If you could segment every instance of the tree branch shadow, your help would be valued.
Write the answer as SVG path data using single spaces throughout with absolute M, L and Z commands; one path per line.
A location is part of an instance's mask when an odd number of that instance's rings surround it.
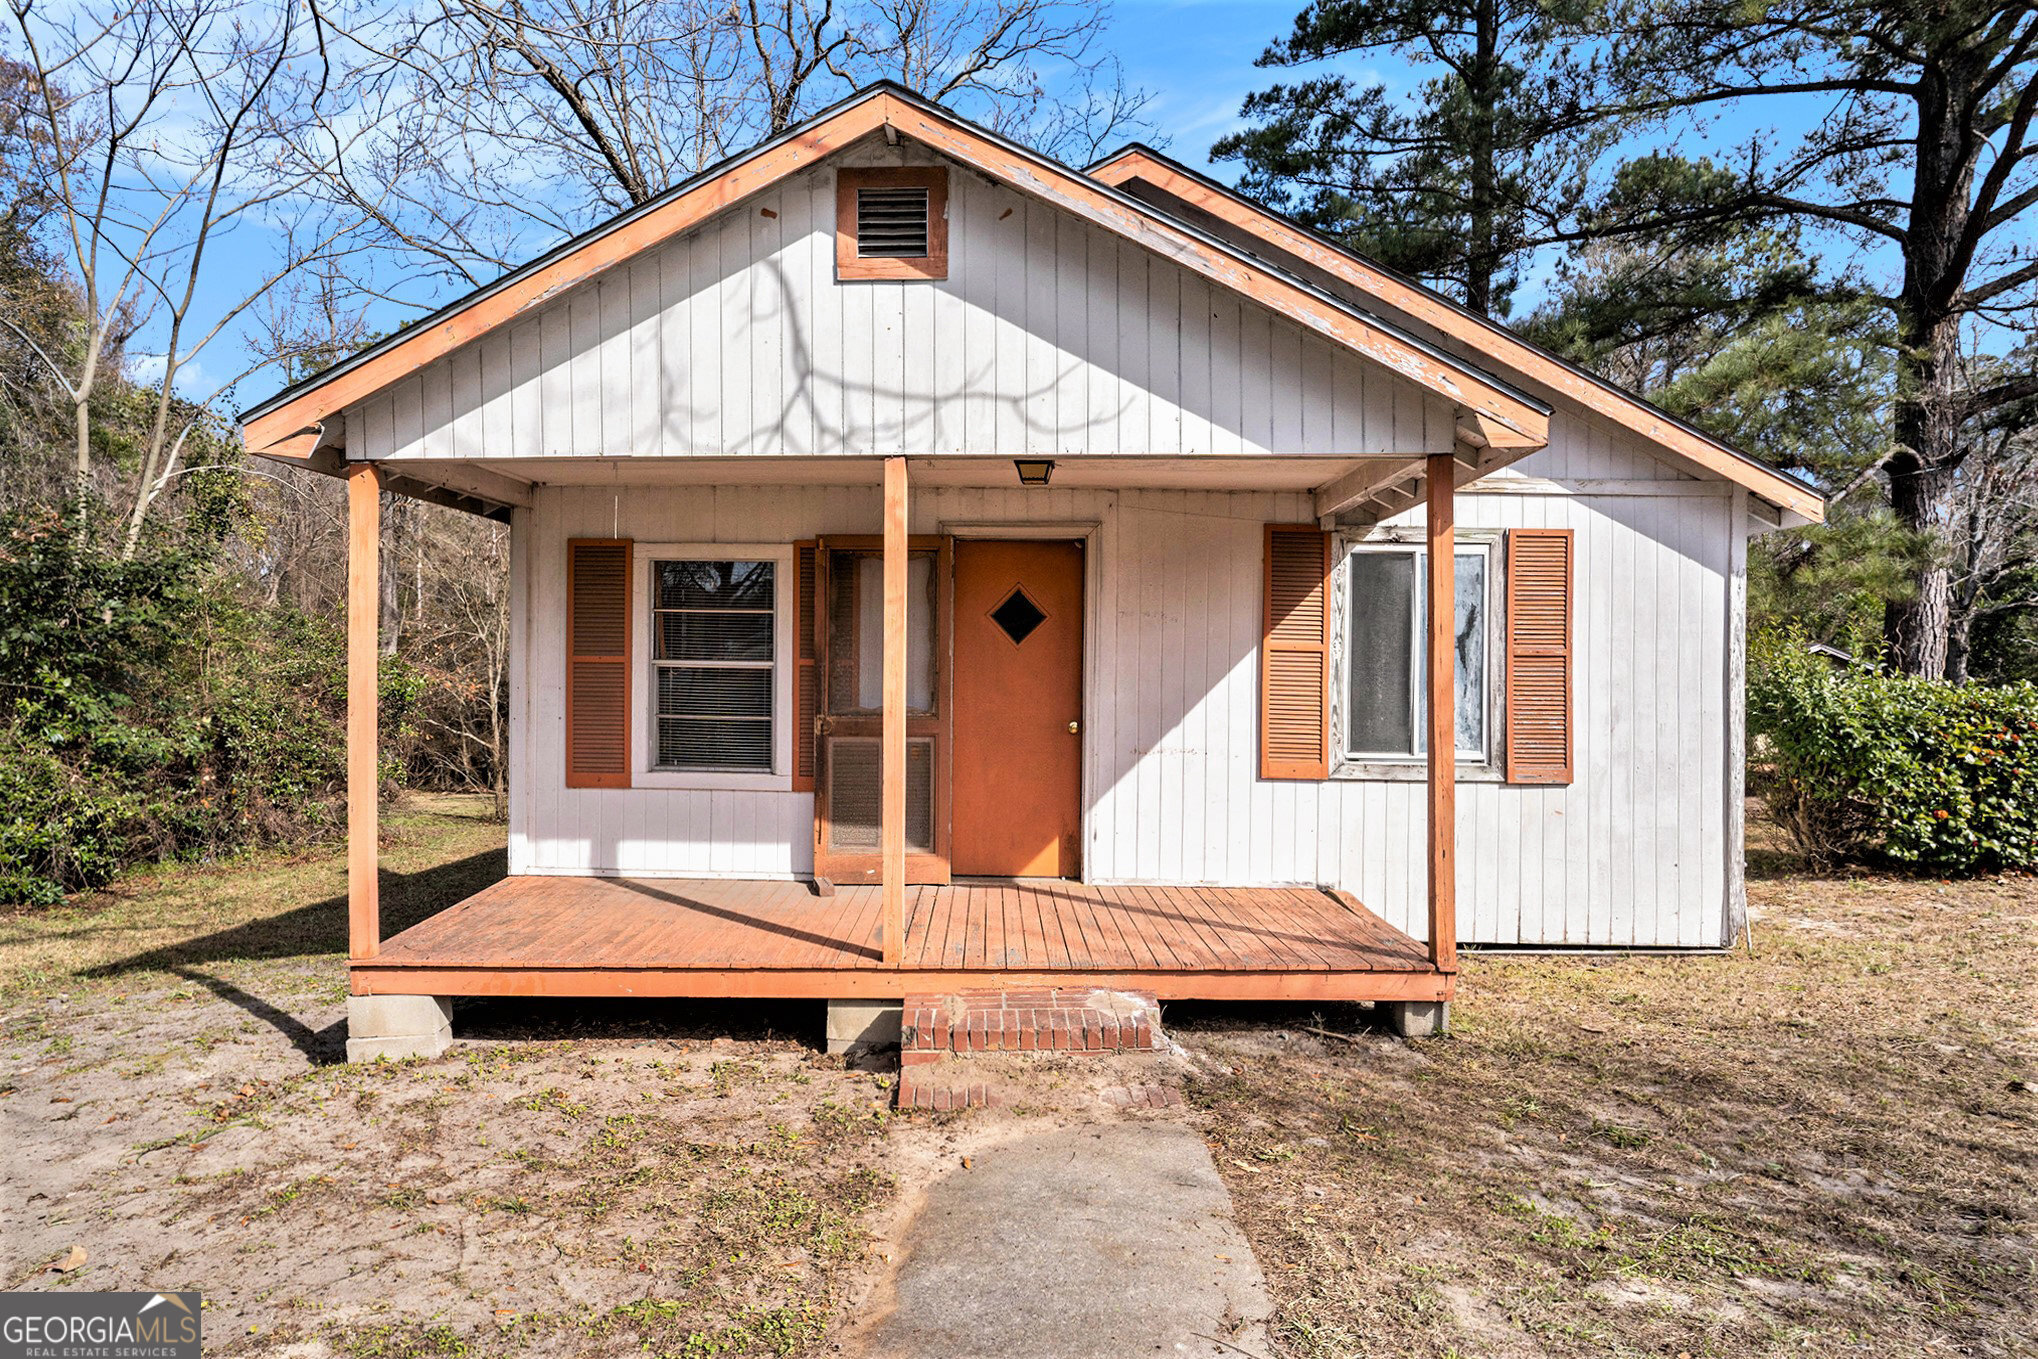
M 344 970 L 348 946 L 346 896 L 340 894 L 88 969 L 80 975 L 95 979 L 115 979 L 153 972 L 164 973 L 198 984 L 278 1031 L 316 1065 L 344 1059 L 345 1020 L 314 1030 L 277 1000 L 249 990 L 247 985 L 262 985 L 245 976 L 230 981 L 220 970 L 226 966 L 291 958 L 336 962 Z M 380 891 L 384 936 L 403 931 L 507 876 L 507 849 L 497 848 L 411 873 L 381 871 Z

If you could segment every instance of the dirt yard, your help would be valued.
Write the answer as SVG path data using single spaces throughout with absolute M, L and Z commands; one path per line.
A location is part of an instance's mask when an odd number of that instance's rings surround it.
M 1190 1090 L 1278 1304 L 1275 1342 L 1285 1355 L 1538 1356 L 2035 1355 L 2038 1339 L 2038 884 L 2025 878 L 1954 885 L 1873 877 L 1811 880 L 1773 850 L 1755 855 L 1753 954 L 1685 957 L 1469 957 L 1451 1039 L 1412 1045 L 1365 1032 L 1362 1016 L 1174 1011 L 1168 1025 L 1200 1065 Z M 1354 1044 L 1305 1032 L 1303 1024 L 1361 1035 Z
M 0 915 L 0 1287 L 204 1290 L 209 1353 L 270 1355 L 704 1355 L 833 1352 L 885 1273 L 921 1192 L 972 1148 L 1069 1117 L 1052 1104 L 933 1120 L 890 1115 L 885 1078 L 818 1054 L 818 1006 L 462 1006 L 455 1050 L 432 1062 L 343 1066 L 342 865 L 327 852 L 142 876 L 59 911 Z M 1210 1143 L 1279 1305 L 1271 1340 L 1281 1356 L 2038 1355 L 2038 1032 L 2034 1027 L 2038 884 L 1804 880 L 1770 854 L 1756 886 L 1755 953 L 1687 958 L 1469 958 L 1453 1039 L 1411 1045 L 1368 1031 L 1365 1013 L 1172 1007 L 1167 1020 L 1190 1071 L 1188 1118 Z M 501 874 L 502 834 L 472 803 L 439 799 L 387 817 L 385 925 L 396 930 Z
M 194 1288 L 205 1292 L 207 1353 L 388 1356 L 494 1354 L 795 1354 L 813 1349 L 872 1273 L 872 1230 L 895 1197 L 884 1083 L 814 1052 L 818 1007 L 467 1007 L 459 1015 L 464 1044 L 437 1061 L 345 1067 L 342 868 L 330 852 L 301 859 L 144 877 L 64 911 L 0 918 L 0 1106 L 8 1147 L 0 1190 L 0 1284 L 10 1288 Z M 385 908 L 394 928 L 460 898 L 503 872 L 502 832 L 466 802 L 443 800 L 387 819 Z

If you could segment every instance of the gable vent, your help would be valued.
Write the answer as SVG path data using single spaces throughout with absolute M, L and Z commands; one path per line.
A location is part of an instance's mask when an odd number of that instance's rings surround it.
M 930 195 L 925 187 L 883 187 L 857 189 L 856 242 L 858 256 L 864 258 L 920 258 L 929 255 Z
M 948 231 L 949 175 L 943 166 L 900 166 L 896 167 L 843 167 L 836 175 L 836 268 L 838 280 L 945 279 L 948 275 Z

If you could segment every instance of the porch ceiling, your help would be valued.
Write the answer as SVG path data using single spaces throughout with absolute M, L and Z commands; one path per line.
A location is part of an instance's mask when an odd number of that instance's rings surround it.
M 385 460 L 378 465 L 408 481 L 462 489 L 481 478 L 499 486 L 821 485 L 879 486 L 883 459 L 858 457 L 788 457 L 761 455 L 742 458 L 565 458 L 473 460 L 433 459 Z M 1423 458 L 1420 452 L 1404 456 L 1354 458 L 1309 456 L 1190 457 L 1067 455 L 1055 458 L 1052 488 L 1313 491 L 1370 468 L 1382 476 Z M 913 489 L 961 487 L 1010 488 L 1018 484 L 1011 458 L 941 457 L 907 458 Z

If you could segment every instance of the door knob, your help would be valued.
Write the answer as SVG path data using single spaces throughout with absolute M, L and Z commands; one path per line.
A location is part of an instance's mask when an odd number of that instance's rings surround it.
M 1078 733 L 1079 729 L 1079 721 L 1071 720 L 1068 724 L 1068 731 L 1072 734 Z

